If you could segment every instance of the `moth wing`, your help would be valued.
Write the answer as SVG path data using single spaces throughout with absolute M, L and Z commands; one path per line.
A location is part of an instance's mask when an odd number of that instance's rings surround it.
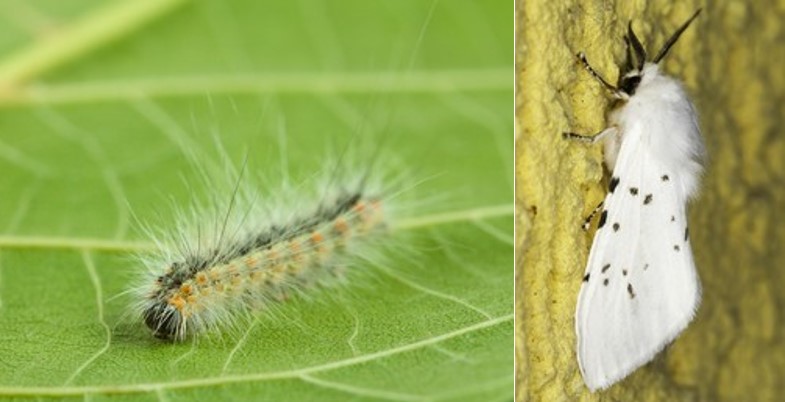
M 693 318 L 700 300 L 700 286 L 688 238 L 684 188 L 676 171 L 670 171 L 652 155 L 642 142 L 640 132 L 626 132 L 620 150 L 601 220 L 602 224 L 595 235 L 577 305 L 576 324 L 578 362 L 585 382 L 591 390 L 606 388 L 649 361 L 681 332 Z

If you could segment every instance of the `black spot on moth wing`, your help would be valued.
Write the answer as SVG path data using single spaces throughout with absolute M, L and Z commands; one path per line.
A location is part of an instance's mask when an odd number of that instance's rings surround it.
M 620 179 L 617 177 L 612 177 L 612 178 L 609 184 L 609 192 L 613 193 L 619 183 Z
M 649 265 L 650 264 L 646 263 L 643 268 L 643 270 L 647 270 L 649 266 Z
M 672 215 L 671 218 L 671 222 L 675 222 L 675 216 Z
M 603 210 L 602 214 L 601 214 L 598 226 L 598 229 L 602 228 L 605 224 L 607 219 L 607 210 Z
M 623 269 L 622 272 L 623 276 L 627 276 L 628 271 L 625 269 Z
M 634 290 L 631 284 L 629 282 L 627 286 L 627 291 L 631 299 L 633 299 L 635 296 Z
M 684 237 L 684 241 L 687 241 L 689 237 L 689 228 L 687 227 L 685 227 Z
M 607 264 L 603 266 L 601 270 L 601 273 L 605 273 L 610 267 L 610 264 Z
M 643 204 L 646 205 L 652 202 L 653 199 L 653 195 L 651 194 L 647 194 L 644 199 Z
M 609 282 L 609 279 L 605 278 L 607 279 L 604 279 L 603 284 L 604 286 L 608 286 Z
M 639 190 L 637 187 L 631 187 L 629 190 L 631 194 L 631 195 L 636 196 L 638 194 Z
M 583 282 L 588 282 L 590 277 L 590 273 L 587 273 L 583 278 Z
M 612 227 L 613 227 L 614 232 L 617 232 L 619 230 L 620 226 L 621 225 L 617 222 L 615 223 L 614 223 Z
M 680 248 L 679 245 L 674 245 L 674 250 L 678 252 L 679 250 L 680 252 Z
M 664 181 L 662 182 L 669 181 L 669 177 L 666 173 L 665 175 L 661 176 L 661 180 Z

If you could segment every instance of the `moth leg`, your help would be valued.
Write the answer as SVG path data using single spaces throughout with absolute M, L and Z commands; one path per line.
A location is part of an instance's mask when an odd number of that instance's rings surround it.
M 617 131 L 617 127 L 608 127 L 600 132 L 592 135 L 583 135 L 575 133 L 569 132 L 563 132 L 562 134 L 565 139 L 573 140 L 589 144 L 594 144 L 604 139 L 609 136 L 615 135 Z
M 601 201 L 589 215 L 589 216 L 585 218 L 584 222 L 582 225 L 582 229 L 586 232 L 589 228 L 592 220 L 597 213 L 603 208 L 604 204 L 604 201 L 605 200 Z

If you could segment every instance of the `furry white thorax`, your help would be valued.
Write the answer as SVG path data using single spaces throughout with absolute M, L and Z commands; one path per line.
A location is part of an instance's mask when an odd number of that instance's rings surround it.
M 677 80 L 661 73 L 657 64 L 646 62 L 641 73 L 641 81 L 633 95 L 610 115 L 610 125 L 619 129 L 605 141 L 605 163 L 609 170 L 613 172 L 621 143 L 631 136 L 641 136 L 640 140 L 651 155 L 674 172 L 684 172 L 677 177 L 687 198 L 691 198 L 695 196 L 705 154 L 705 150 L 701 137 L 697 113 L 681 84 Z

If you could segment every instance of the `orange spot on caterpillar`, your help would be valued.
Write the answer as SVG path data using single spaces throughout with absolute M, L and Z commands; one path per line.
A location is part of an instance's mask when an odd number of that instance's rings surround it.
M 221 283 L 219 282 L 215 284 L 215 291 L 219 293 L 224 291 L 225 289 L 224 285 Z
M 176 309 L 181 312 L 185 305 L 186 301 L 179 295 L 175 295 L 168 300 L 168 304 L 172 306 Z
M 316 247 L 317 254 L 323 254 L 326 252 L 327 248 L 323 243 L 324 239 L 324 237 L 320 232 L 316 231 L 311 233 L 310 238 L 312 244 L 316 246 L 315 249 Z
M 197 298 L 195 295 L 191 295 L 186 298 L 188 304 L 196 304 L 197 302 Z
M 352 207 L 352 210 L 357 213 L 361 213 L 365 210 L 365 206 L 364 202 L 360 201 Z
M 193 289 L 191 285 L 187 283 L 181 285 L 180 290 L 181 293 L 186 296 L 191 295 L 193 291 Z
M 206 285 L 208 279 L 206 274 L 202 272 L 199 272 L 196 276 L 196 283 L 200 285 Z
M 254 255 L 248 255 L 244 260 L 245 265 L 248 267 L 256 267 L 259 261 L 258 258 Z
M 335 230 L 339 235 L 343 235 L 347 233 L 349 229 L 349 228 L 348 224 L 344 218 L 340 217 L 335 220 L 335 221 L 333 226 Z

